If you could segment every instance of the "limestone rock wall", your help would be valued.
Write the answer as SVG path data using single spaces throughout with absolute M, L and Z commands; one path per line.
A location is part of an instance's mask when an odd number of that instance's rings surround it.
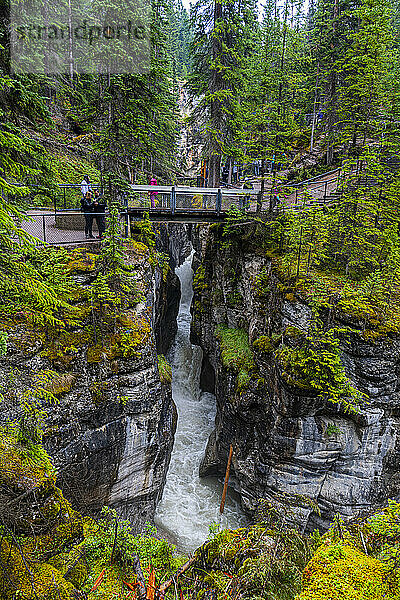
M 145 246 L 139 245 L 130 249 L 129 261 L 134 265 L 137 286 L 143 297 L 139 303 L 134 299 L 121 321 L 120 337 L 110 339 L 98 327 L 95 342 L 91 328 L 91 312 L 86 303 L 81 303 L 88 316 L 85 327 L 60 335 L 61 343 L 51 344 L 44 331 L 31 331 L 23 324 L 17 324 L 8 330 L 8 354 L 0 358 L 0 382 L 3 392 L 3 401 L 0 405 L 1 422 L 20 418 L 21 396 L 34 385 L 38 374 L 51 373 L 52 387 L 58 399 L 57 404 L 42 403 L 45 414 L 43 443 L 54 463 L 58 473 L 58 484 L 66 497 L 76 509 L 95 515 L 105 503 L 116 508 L 121 515 L 129 518 L 137 528 L 152 517 L 162 492 L 171 453 L 176 422 L 176 413 L 169 386 L 161 383 L 157 366 L 157 353 L 154 322 L 155 307 L 169 301 L 170 305 L 159 318 L 159 327 L 165 327 L 168 320 L 173 320 L 178 308 L 179 290 L 173 274 L 169 273 L 170 280 L 155 279 L 147 258 Z M 75 280 L 85 289 L 93 283 L 95 259 L 82 248 L 73 272 Z M 136 326 L 141 342 L 133 352 L 127 346 L 134 330 Z M 168 285 L 177 291 L 172 301 L 167 291 Z
M 340 312 L 325 315 L 325 325 L 350 326 L 353 331 L 340 341 L 341 357 L 347 375 L 356 387 L 369 396 L 369 402 L 363 405 L 359 414 L 347 414 L 340 406 L 324 402 L 307 389 L 288 384 L 272 352 L 253 347 L 252 343 L 261 336 L 274 336 L 289 345 L 296 342 L 290 338 L 290 331 L 306 332 L 311 318 L 311 308 L 298 293 L 287 294 L 269 258 L 257 248 L 253 226 L 239 227 L 236 241 L 228 248 L 222 248 L 220 231 L 213 226 L 198 229 L 195 237 L 196 267 L 192 338 L 203 347 L 205 356 L 202 378 L 203 387 L 215 390 L 217 401 L 216 423 L 201 466 L 201 475 L 223 475 L 230 443 L 234 446 L 234 483 L 241 495 L 243 506 L 249 512 L 254 511 L 260 497 L 281 505 L 300 504 L 294 511 L 298 523 L 304 528 L 327 527 L 336 513 L 348 518 L 361 510 L 384 503 L 387 497 L 397 497 L 400 471 L 399 440 L 400 425 L 399 388 L 400 338 L 394 334 L 370 340 L 364 334 L 365 323 Z M 223 366 L 219 343 L 215 335 L 215 328 L 219 323 L 247 330 L 256 365 L 249 384 L 238 393 L 237 373 Z M 317 503 L 321 511 L 320 517 L 305 501 L 293 500 L 295 495 L 304 495 Z M 261 271 L 268 282 L 261 294 L 256 283 Z

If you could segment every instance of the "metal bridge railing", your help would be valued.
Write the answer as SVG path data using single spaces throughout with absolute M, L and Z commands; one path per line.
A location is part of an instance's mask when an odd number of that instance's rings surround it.
M 27 215 L 28 219 L 21 224 L 22 229 L 42 242 L 54 245 L 63 245 L 79 243 L 98 240 L 99 232 L 97 222 L 95 216 L 93 219 L 92 230 L 93 238 L 87 239 L 85 233 L 85 219 L 83 213 L 71 210 L 67 211 L 54 212 L 54 210 L 30 210 Z M 120 212 L 120 221 L 121 233 L 124 237 L 128 237 L 130 228 L 130 220 L 129 215 L 125 212 Z
M 177 211 L 181 210 L 188 211 L 214 211 L 219 212 L 228 210 L 232 206 L 243 207 L 244 204 L 248 204 L 252 201 L 256 204 L 256 199 L 258 194 L 258 190 L 191 187 L 173 186 L 131 185 L 132 194 L 128 199 L 127 207 L 131 208 L 155 210 L 165 209 L 169 211 L 173 214 Z

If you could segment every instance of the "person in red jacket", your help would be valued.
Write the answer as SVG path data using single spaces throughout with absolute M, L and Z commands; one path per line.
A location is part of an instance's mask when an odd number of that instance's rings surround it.
M 154 208 L 156 204 L 156 196 L 158 193 L 159 192 L 155 190 L 150 192 L 151 207 Z M 157 181 L 155 177 L 152 177 L 150 181 L 150 185 L 157 185 Z

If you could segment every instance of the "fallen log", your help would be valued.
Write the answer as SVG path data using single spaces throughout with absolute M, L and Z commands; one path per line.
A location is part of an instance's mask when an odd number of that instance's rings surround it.
M 171 578 L 160 585 L 157 596 L 159 600 L 164 600 L 165 594 L 168 589 L 177 579 L 180 576 L 189 569 L 192 564 L 197 560 L 197 556 L 195 555 L 187 561 Z
M 230 447 L 227 465 L 224 484 L 222 498 L 220 506 L 220 513 L 222 514 L 224 511 L 224 509 L 226 497 L 228 487 L 230 472 L 232 458 L 233 452 L 233 447 L 231 443 Z

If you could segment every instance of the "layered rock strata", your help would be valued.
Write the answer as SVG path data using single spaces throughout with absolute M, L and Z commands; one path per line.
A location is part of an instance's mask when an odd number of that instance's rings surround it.
M 340 357 L 350 382 L 369 397 L 357 415 L 345 412 L 342 406 L 325 401 L 308 387 L 288 380 L 274 350 L 284 344 L 289 348 L 296 348 L 297 340 L 309 330 L 312 310 L 304 295 L 288 288 L 266 252 L 259 248 L 255 224 L 237 227 L 237 235 L 228 247 L 222 248 L 220 231 L 214 227 L 198 229 L 196 240 L 194 315 L 192 337 L 204 350 L 202 385 L 215 392 L 217 400 L 216 422 L 200 470 L 202 476 L 224 474 L 230 443 L 234 448 L 233 468 L 235 481 L 245 509 L 252 513 L 261 498 L 283 506 L 292 505 L 293 517 L 305 529 L 326 528 L 336 513 L 348 517 L 398 495 L 399 461 L 399 388 L 400 337 L 394 333 L 383 336 L 366 335 L 365 321 L 338 310 L 321 312 L 322 328 L 335 327 L 348 330 L 340 339 Z M 215 332 L 219 324 L 247 334 L 255 366 L 241 384 L 239 369 L 227 367 L 221 356 L 221 343 Z M 320 513 L 311 506 L 310 500 L 319 507 Z
M 154 330 L 155 305 L 169 300 L 167 289 L 172 282 L 176 308 L 170 306 L 159 320 L 160 327 L 177 312 L 179 299 L 174 275 L 169 274 L 170 281 L 163 280 L 159 275 L 155 278 L 148 261 L 147 247 L 132 243 L 126 260 L 134 269 L 136 282 L 131 301 L 124 314 L 117 319 L 115 332 L 111 334 L 102 330 L 101 323 L 93 328 L 93 310 L 87 300 L 75 300 L 84 317 L 80 327 L 71 327 L 49 337 L 44 329 L 32 329 L 22 320 L 3 324 L 8 333 L 7 354 L 0 358 L 0 380 L 3 392 L 3 401 L 0 408 L 2 421 L 18 419 L 21 413 L 21 400 L 32 392 L 41 380 L 57 399 L 57 403 L 40 401 L 40 409 L 45 411 L 43 443 L 52 458 L 58 473 L 58 483 L 65 496 L 78 510 L 95 515 L 105 503 L 115 508 L 121 516 L 129 518 L 138 529 L 144 521 L 152 518 L 163 488 L 173 443 L 176 415 L 169 385 L 161 384 L 157 366 L 157 351 Z M 96 254 L 82 247 L 71 254 L 70 267 L 74 279 L 84 293 L 93 283 L 95 276 Z

